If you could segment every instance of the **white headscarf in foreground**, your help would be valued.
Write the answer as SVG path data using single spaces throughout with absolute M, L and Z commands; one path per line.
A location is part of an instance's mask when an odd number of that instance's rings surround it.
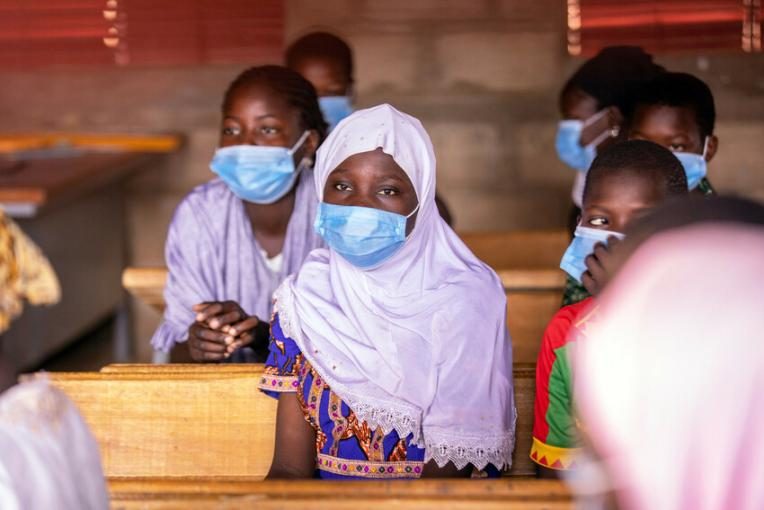
M 420 203 L 415 227 L 403 247 L 380 267 L 370 270 L 360 270 L 329 249 L 313 250 L 297 275 L 288 278 L 275 294 L 275 310 L 286 335 L 294 339 L 310 363 L 360 419 L 387 432 L 394 428 L 402 438 L 412 432 L 415 443 L 426 448 L 425 462 L 434 459 L 441 468 L 450 460 L 459 468 L 471 463 L 481 470 L 488 462 L 500 467 L 509 464 L 514 441 L 514 408 L 511 347 L 505 325 L 506 299 L 497 274 L 476 258 L 439 216 L 434 200 L 436 163 L 431 141 L 420 122 L 386 104 L 354 113 L 339 124 L 318 151 L 315 172 L 317 194 L 321 200 L 328 175 L 349 156 L 381 148 L 406 172 L 416 191 Z
M 3 393 L 0 400 L 0 508 L 7 510 L 47 509 L 74 510 L 105 510 L 109 507 L 106 483 L 102 470 L 98 445 L 76 408 L 69 398 L 46 381 L 38 380 L 17 385 Z
M 764 249 L 764 228 L 716 223 L 687 227 L 656 235 L 638 249 L 602 295 L 598 320 L 579 343 L 575 359 L 577 402 L 590 437 L 619 498 L 619 507 L 631 510 L 724 509 L 749 510 L 764 508 Z

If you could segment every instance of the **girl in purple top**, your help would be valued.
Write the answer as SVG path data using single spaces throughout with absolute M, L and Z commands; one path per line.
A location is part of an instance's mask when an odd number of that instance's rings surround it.
M 314 87 L 297 73 L 279 66 L 262 66 L 249 69 L 236 78 L 225 93 L 219 147 L 210 165 L 217 178 L 193 190 L 177 208 L 169 229 L 165 250 L 169 275 L 164 293 L 166 308 L 163 320 L 152 339 L 154 349 L 167 352 L 177 343 L 187 341 L 192 358 L 198 361 L 262 361 L 268 345 L 272 294 L 286 276 L 298 270 L 308 253 L 323 244 L 312 228 L 317 201 L 313 184 L 312 166 L 316 150 L 326 134 L 326 125 L 320 111 Z

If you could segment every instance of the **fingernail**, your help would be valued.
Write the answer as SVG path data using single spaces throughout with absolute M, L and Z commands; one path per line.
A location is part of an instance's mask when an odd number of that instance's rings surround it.
M 225 343 L 228 345 L 229 345 L 234 342 L 234 338 L 230 336 L 227 336 L 225 339 Z
M 200 313 L 199 312 L 196 316 L 196 321 L 203 321 L 204 319 L 204 315 Z
M 215 319 L 214 318 L 211 322 L 210 320 L 210 327 L 214 329 L 217 329 L 220 325 L 220 324 L 219 320 Z

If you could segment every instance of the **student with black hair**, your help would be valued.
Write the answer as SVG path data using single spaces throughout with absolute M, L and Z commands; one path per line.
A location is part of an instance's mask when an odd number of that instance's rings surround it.
M 354 70 L 352 50 L 346 42 L 335 35 L 325 32 L 312 32 L 298 39 L 287 48 L 285 58 L 287 67 L 298 72 L 314 86 L 319 98 L 319 104 L 331 131 L 338 123 L 353 112 L 354 94 Z M 448 206 L 437 193 L 435 198 L 439 213 L 450 227 L 453 223 L 453 218 Z
M 653 208 L 673 197 L 686 197 L 688 190 L 681 162 L 668 150 L 651 142 L 634 140 L 617 143 L 606 148 L 595 159 L 587 175 L 583 199 L 583 209 L 574 239 L 562 259 L 561 266 L 569 275 L 593 290 L 597 289 L 596 270 L 622 235 L 630 223 Z M 540 467 L 543 474 L 552 475 L 548 470 L 566 470 L 574 464 L 578 443 L 578 427 L 573 415 L 571 368 L 567 356 L 573 337 L 568 333 L 594 308 L 590 297 L 575 304 L 563 307 L 551 320 L 544 333 L 537 362 L 535 417 L 531 457 Z
M 219 146 L 209 166 L 217 178 L 194 189 L 178 206 L 169 229 L 165 250 L 169 274 L 164 293 L 166 308 L 163 319 L 151 342 L 155 349 L 167 352 L 176 344 L 187 341 L 192 359 L 199 361 L 262 361 L 267 354 L 272 294 L 286 276 L 297 271 L 310 251 L 324 245 L 312 227 L 317 204 L 312 171 L 316 150 L 326 135 L 326 125 L 320 111 L 315 90 L 300 74 L 281 66 L 260 66 L 244 71 L 232 82 L 224 96 Z
M 325 32 L 314 32 L 306 35 L 293 42 L 286 50 L 286 65 L 306 78 L 315 88 L 319 98 L 319 104 L 331 131 L 340 121 L 351 114 L 353 110 L 353 57 L 351 48 L 344 40 L 332 34 Z
M 628 138 L 650 140 L 671 150 L 683 164 L 690 190 L 707 195 L 714 192 L 707 178 L 707 163 L 712 160 L 718 149 L 718 140 L 714 133 L 716 112 L 713 96 L 708 86 L 701 79 L 686 73 L 667 72 L 657 76 L 642 86 L 636 95 L 632 109 L 628 114 L 627 125 Z
M 630 102 L 639 85 L 664 71 L 662 67 L 654 63 L 652 56 L 639 47 L 623 46 L 605 47 L 594 57 L 586 61 L 566 82 L 560 93 L 559 102 L 561 117 L 556 138 L 556 150 L 561 161 L 577 172 L 572 195 L 573 203 L 580 209 L 586 173 L 598 152 L 606 147 L 619 135 L 626 112 L 632 110 Z

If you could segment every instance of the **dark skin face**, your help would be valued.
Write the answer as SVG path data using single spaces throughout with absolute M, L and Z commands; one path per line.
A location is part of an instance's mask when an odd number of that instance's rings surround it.
M 373 151 L 356 154 L 346 159 L 329 174 L 324 189 L 324 201 L 330 204 L 374 208 L 407 216 L 416 208 L 419 199 L 409 178 L 392 157 L 379 148 Z M 408 235 L 415 225 L 416 213 L 407 219 L 406 234 Z
M 576 120 L 585 121 L 601 111 L 595 98 L 579 89 L 573 88 L 562 95 L 560 105 L 561 115 L 564 120 Z M 607 113 L 595 122 L 584 127 L 580 142 L 582 146 L 588 145 L 606 130 L 619 130 L 623 122 L 623 117 L 617 107 L 611 106 L 606 109 Z M 606 147 L 615 137 L 609 137 L 598 144 L 598 150 Z
M 704 147 L 704 140 L 701 134 L 693 111 L 687 108 L 662 105 L 644 105 L 637 108 L 628 135 L 628 139 L 637 139 L 651 141 L 665 147 L 673 152 L 684 152 L 702 154 Z M 718 148 L 718 140 L 715 135 L 708 138 L 705 160 L 710 162 Z
M 604 176 L 593 182 L 592 189 L 587 191 L 583 207 L 580 224 L 585 227 L 623 233 L 632 222 L 666 200 L 665 188 L 647 175 L 636 171 L 617 172 Z M 595 246 L 594 253 L 585 259 L 587 269 L 582 278 L 582 283 L 592 295 L 598 295 L 609 279 L 613 250 L 617 251 L 621 241 L 611 235 L 607 244 L 599 243 Z
M 348 74 L 343 64 L 336 59 L 312 56 L 306 56 L 297 60 L 291 68 L 300 74 L 314 86 L 319 97 L 336 96 L 342 96 L 351 93 L 352 79 Z
M 252 84 L 235 90 L 224 107 L 219 146 L 224 147 L 240 145 L 293 147 L 305 130 L 300 119 L 300 112 L 287 103 L 286 98 L 269 87 L 259 84 Z M 233 301 L 199 303 L 193 307 L 196 317 L 195 323 L 190 326 L 188 334 L 188 346 L 192 358 L 197 361 L 220 361 L 228 357 L 237 349 L 257 341 L 268 341 L 267 324 L 243 310 L 239 304 Z M 288 223 L 294 208 L 295 194 L 293 190 L 273 204 L 257 204 L 244 202 L 245 209 L 252 225 L 256 240 L 270 258 L 282 252 Z M 312 130 L 307 139 L 294 155 L 295 167 L 305 157 L 313 158 L 318 144 L 318 134 Z

